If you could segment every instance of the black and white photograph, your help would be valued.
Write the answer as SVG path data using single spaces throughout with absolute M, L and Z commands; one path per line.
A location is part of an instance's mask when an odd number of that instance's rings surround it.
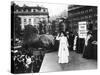
M 11 52 L 10 50 L 11 56 L 11 72 L 9 72 L 14 74 L 39 73 L 56 72 L 67 71 L 71 71 L 92 70 L 96 70 L 98 67 L 98 41 L 97 35 L 98 33 L 98 15 L 97 10 L 98 12 L 98 6 L 90 5 L 73 4 L 61 3 L 54 3 L 27 1 L 11 1 L 10 7 L 11 9 Z

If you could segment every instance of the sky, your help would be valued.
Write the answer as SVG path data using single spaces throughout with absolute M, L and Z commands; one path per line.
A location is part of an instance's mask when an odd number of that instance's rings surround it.
M 56 14 L 56 16 L 60 14 L 61 12 L 69 10 L 68 9 L 68 4 L 60 3 L 49 3 L 39 2 L 25 1 L 13 1 L 20 6 L 23 6 L 24 4 L 28 6 L 38 6 L 36 5 L 42 6 L 48 8 L 49 14 L 50 17 L 55 16 Z

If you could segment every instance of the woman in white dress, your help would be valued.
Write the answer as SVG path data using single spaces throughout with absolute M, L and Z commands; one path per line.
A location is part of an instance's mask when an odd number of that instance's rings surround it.
M 69 58 L 69 54 L 68 45 L 69 47 L 67 38 L 64 34 L 64 32 L 61 32 L 59 36 L 59 33 L 56 38 L 56 40 L 59 40 L 60 41 L 58 53 L 59 60 L 58 63 L 68 63 L 69 61 L 68 56 Z

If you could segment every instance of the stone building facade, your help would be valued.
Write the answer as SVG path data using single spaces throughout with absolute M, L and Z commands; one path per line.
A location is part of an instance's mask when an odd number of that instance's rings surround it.
M 97 6 L 90 6 L 76 5 L 69 5 L 68 8 L 68 20 L 70 23 L 69 22 L 70 29 L 71 31 L 76 32 L 77 32 L 78 28 L 78 22 L 85 21 L 88 23 L 91 23 L 92 26 L 87 25 L 87 28 L 90 28 L 91 26 L 91 30 L 93 30 L 97 29 Z

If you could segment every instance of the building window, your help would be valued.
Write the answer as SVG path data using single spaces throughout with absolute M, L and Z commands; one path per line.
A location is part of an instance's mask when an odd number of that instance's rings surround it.
M 29 22 L 31 22 L 31 19 L 29 19 Z
M 36 23 L 36 18 L 34 18 L 34 23 Z
M 78 11 L 76 14 L 78 15 Z
M 95 13 L 93 16 L 95 17 Z
M 45 12 L 45 9 L 41 9 L 41 12 Z
M 70 17 L 70 14 L 67 15 Z
M 26 19 L 24 19 L 24 22 L 26 22 Z
M 68 15 L 71 16 L 71 13 Z
M 29 24 L 31 24 L 31 19 L 29 19 Z
M 31 12 L 33 12 L 33 9 L 31 9 Z
M 23 12 L 23 9 L 20 11 Z
M 48 12 L 47 8 L 46 10 L 45 8 L 45 12 Z
M 90 10 L 89 8 L 89 12 L 92 12 L 93 11 L 92 7 Z
M 81 14 L 81 12 L 77 13 L 80 14 Z
M 85 10 L 85 13 L 88 13 L 88 10 Z
M 76 15 L 76 13 L 73 14 Z
M 88 17 L 90 18 L 92 16 L 89 15 Z
M 28 9 L 26 9 L 26 12 L 28 12 Z
M 83 11 L 81 11 L 81 14 L 83 14 Z
M 36 12 L 38 12 L 38 9 L 35 9 Z
M 24 19 L 24 23 L 26 26 L 26 19 Z
M 94 14 L 95 18 L 97 15 L 98 14 Z
M 82 20 L 82 16 L 80 19 Z
M 85 12 L 86 14 L 86 9 Z
M 89 16 L 85 16 L 85 19 L 89 18 L 87 17 Z
M 87 17 L 89 16 L 85 16 L 85 19 L 89 18 Z
M 85 17 L 81 17 L 82 21 L 84 18 Z
M 40 21 L 38 17 L 36 17 L 35 20 L 36 23 L 40 23 L 38 22 Z
M 42 11 L 45 12 L 45 9 Z
M 18 12 L 18 10 L 15 11 Z
M 83 13 L 84 15 L 84 10 Z
M 95 23 L 97 23 L 97 20 L 95 20 Z
M 36 12 L 35 8 L 33 11 Z

